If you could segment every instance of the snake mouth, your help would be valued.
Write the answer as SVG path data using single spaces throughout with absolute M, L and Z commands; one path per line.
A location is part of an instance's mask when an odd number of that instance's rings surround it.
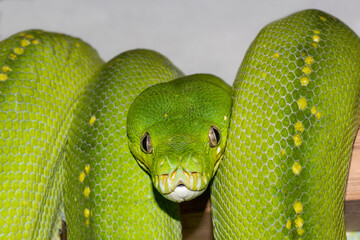
M 166 174 L 158 175 L 154 177 L 154 185 L 157 190 L 166 198 L 173 201 L 178 202 L 188 201 L 200 195 L 204 192 L 209 182 L 210 175 L 204 173 L 194 172 L 189 172 L 181 168 L 178 168 L 170 174 Z

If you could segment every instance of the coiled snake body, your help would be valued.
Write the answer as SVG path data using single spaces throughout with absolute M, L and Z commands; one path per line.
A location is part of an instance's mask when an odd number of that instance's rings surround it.
M 360 42 L 358 36 L 338 19 L 318 10 L 305 10 L 269 24 L 259 34 L 249 48 L 239 70 L 232 89 L 215 76 L 204 74 L 186 76 L 165 57 L 153 51 L 141 49 L 125 52 L 104 64 L 94 49 L 80 40 L 66 35 L 33 30 L 16 34 L 0 43 L 0 104 L 0 160 L 0 239 L 49 239 L 57 236 L 63 220 L 67 223 L 67 239 L 181 239 L 178 204 L 167 199 L 179 202 L 192 199 L 204 191 L 213 176 L 211 201 L 215 239 L 345 239 L 344 215 L 343 211 L 346 180 L 352 146 L 359 124 Z

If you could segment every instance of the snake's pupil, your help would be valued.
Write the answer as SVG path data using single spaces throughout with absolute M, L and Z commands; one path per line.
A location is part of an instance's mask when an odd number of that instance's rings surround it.
M 144 150 L 144 152 L 149 154 L 152 153 L 151 139 L 149 133 L 146 132 L 143 136 L 141 142 L 141 148 L 143 152 Z
M 220 131 L 217 127 L 213 126 L 211 126 L 209 132 L 209 144 L 211 148 L 212 146 L 212 148 L 217 146 L 220 142 Z

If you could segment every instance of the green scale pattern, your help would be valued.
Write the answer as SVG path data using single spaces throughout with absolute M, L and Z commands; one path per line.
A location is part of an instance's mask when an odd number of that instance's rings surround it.
M 0 134 L 0 239 L 47 239 L 59 231 L 61 202 L 64 178 L 61 154 L 68 130 L 72 112 L 78 98 L 82 93 L 89 81 L 89 77 L 102 63 L 95 50 L 85 43 L 78 39 L 64 35 L 33 30 L 14 35 L 0 43 Z
M 126 128 L 127 112 L 134 98 L 147 87 L 157 83 L 168 81 L 183 75 L 170 61 L 163 56 L 153 51 L 140 49 L 126 52 L 119 55 L 104 65 L 101 70 L 95 77 L 94 83 L 89 87 L 84 95 L 80 100 L 79 106 L 76 110 L 66 149 L 66 170 L 68 183 L 66 191 L 75 199 L 65 198 L 65 207 L 68 211 L 66 216 L 68 224 L 68 239 L 181 239 L 181 230 L 178 204 L 165 199 L 153 188 L 150 177 L 137 163 L 129 149 Z M 85 187 L 89 189 L 89 195 L 85 194 Z M 85 175 L 83 181 L 78 180 Z
M 345 186 L 352 146 L 359 124 L 359 114 L 360 42 L 355 33 L 337 19 L 323 12 L 315 10 L 306 10 L 269 24 L 261 31 L 249 48 L 238 72 L 234 85 L 234 104 L 225 158 L 214 180 L 211 197 L 215 239 L 346 239 L 344 223 L 344 202 Z

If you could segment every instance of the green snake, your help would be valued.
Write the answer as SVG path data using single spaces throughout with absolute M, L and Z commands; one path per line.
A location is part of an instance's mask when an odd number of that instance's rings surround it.
M 178 202 L 190 200 L 199 195 L 210 185 L 212 212 L 215 239 L 345 239 L 344 211 L 344 194 L 352 146 L 359 124 L 360 41 L 357 35 L 342 22 L 329 14 L 316 10 L 305 10 L 271 23 L 263 28 L 249 48 L 241 65 L 232 88 L 215 76 L 207 74 L 185 75 L 164 56 L 154 51 L 143 49 L 127 51 L 104 63 L 93 48 L 79 39 L 65 35 L 37 30 L 30 30 L 13 35 L 0 43 L 0 160 L 0 239 L 56 239 L 65 221 L 68 239 L 182 239 Z

